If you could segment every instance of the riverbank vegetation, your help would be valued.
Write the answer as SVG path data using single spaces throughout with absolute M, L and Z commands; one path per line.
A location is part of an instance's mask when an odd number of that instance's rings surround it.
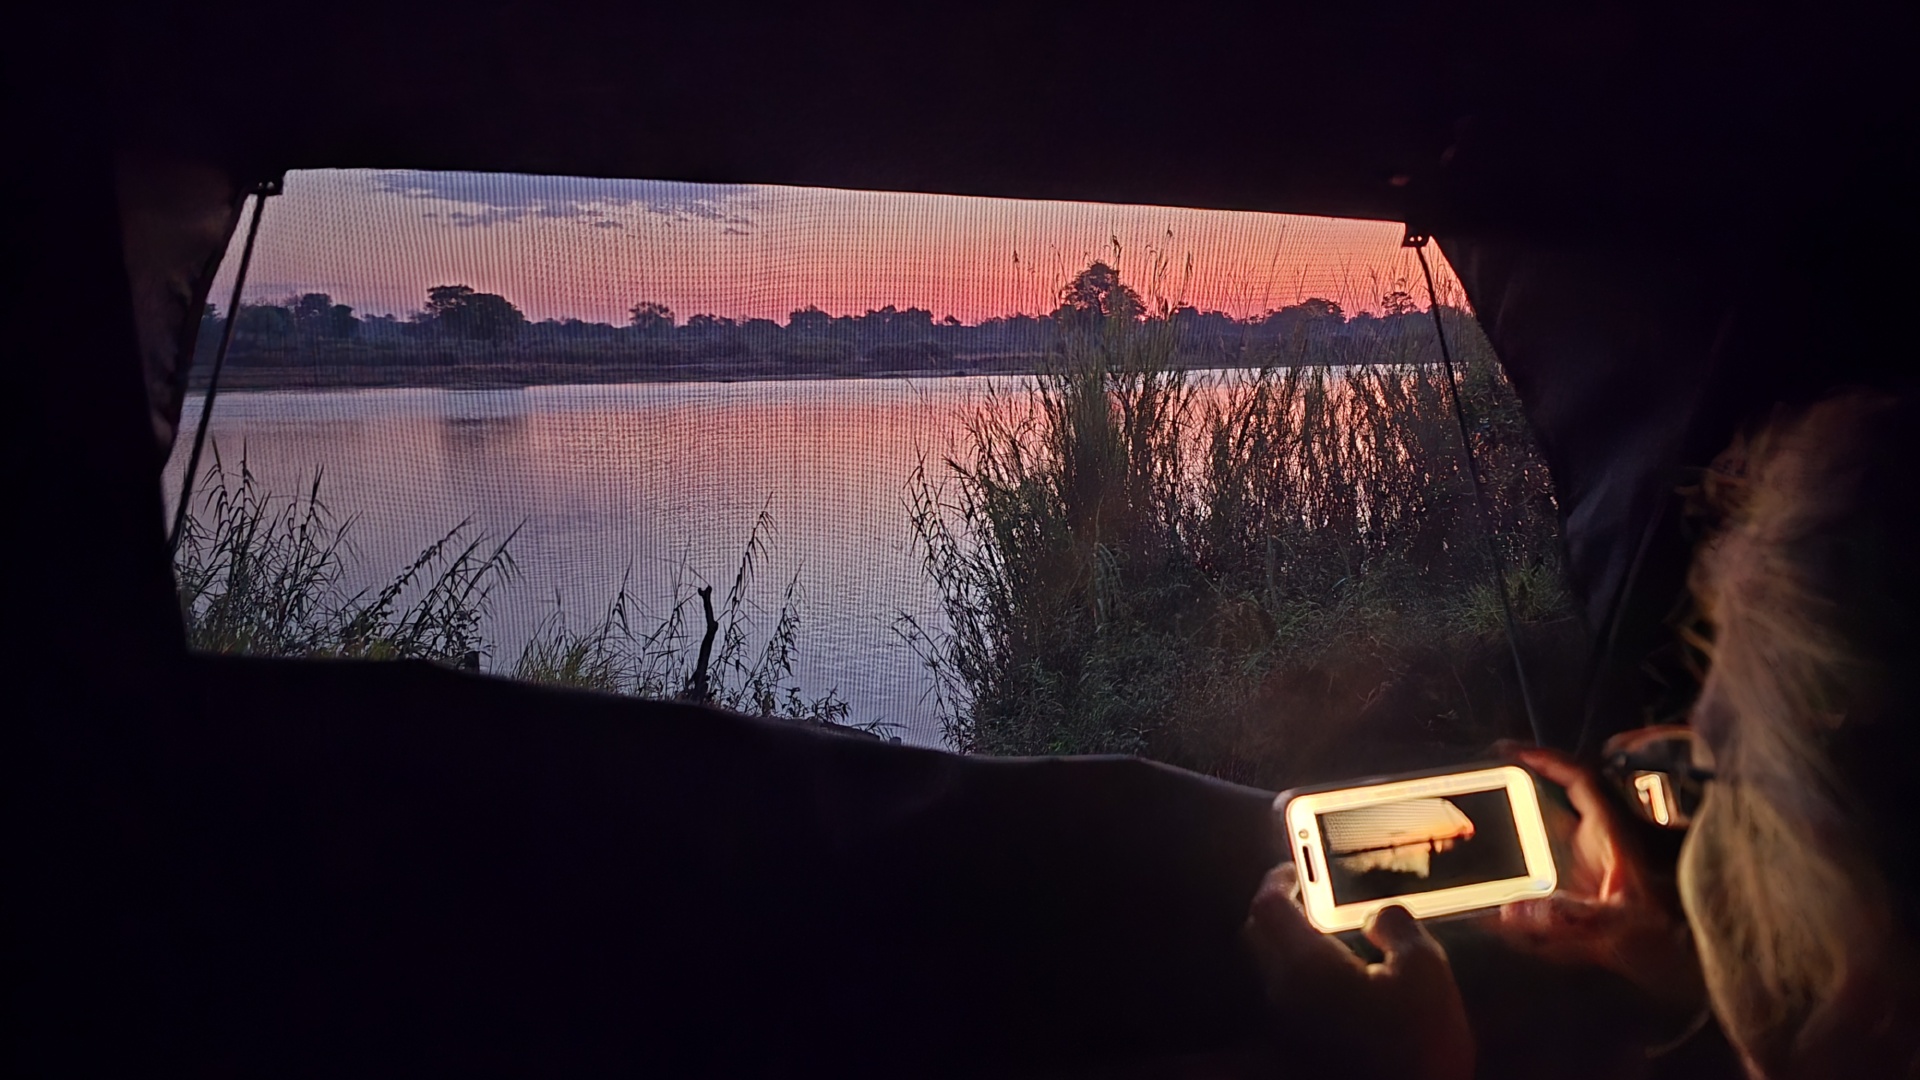
M 994 754 L 1133 753 L 1272 788 L 1312 775 L 1437 763 L 1482 749 L 1495 737 L 1526 733 L 1482 520 L 1475 506 L 1432 323 L 1424 312 L 1367 335 L 1328 334 L 1298 346 L 1315 364 L 1193 376 L 1182 362 L 1176 329 L 1159 319 L 1098 319 L 1071 337 L 1058 368 L 978 407 L 955 457 L 922 463 L 911 510 L 926 570 L 943 597 L 944 626 L 900 623 L 934 679 L 949 742 L 962 751 Z M 1531 671 L 1547 707 L 1568 707 L 1580 637 L 1562 581 L 1552 482 L 1482 332 L 1463 311 L 1440 312 L 1458 353 L 1461 390 Z
M 323 498 L 323 477 L 316 473 L 306 491 L 287 497 L 265 490 L 242 459 L 230 467 L 216 449 L 194 496 L 174 561 L 177 593 L 189 648 L 213 653 L 302 658 L 417 659 L 477 670 L 493 650 L 485 630 L 495 589 L 519 574 L 512 552 L 513 536 L 488 537 L 459 522 L 377 588 L 349 590 L 354 518 L 334 515 Z M 558 609 L 543 621 L 515 659 L 493 668 L 530 681 L 601 691 L 706 703 L 754 715 L 882 732 L 889 724 L 848 725 L 848 706 L 833 689 L 814 697 L 803 694 L 793 675 L 802 627 L 797 582 L 790 582 L 778 598 L 771 632 L 760 642 L 752 612 L 761 608 L 754 568 L 764 553 L 771 516 L 764 511 L 750 532 L 731 584 L 716 607 L 713 586 L 698 584 L 684 564 L 666 615 L 645 618 L 623 581 L 597 621 L 578 629 Z
M 785 321 L 697 314 L 682 318 L 661 303 L 636 301 L 624 326 L 570 318 L 530 321 L 509 298 L 456 284 L 431 288 L 421 309 L 407 315 L 363 315 L 319 292 L 242 305 L 223 383 L 234 390 L 352 386 L 497 386 L 548 383 L 1037 373 L 1053 369 L 1090 319 L 1131 323 L 1147 316 L 1146 304 L 1107 262 L 1094 262 L 1067 284 L 1052 311 L 998 316 L 970 324 L 917 307 L 886 307 L 857 314 L 831 314 L 812 306 L 790 312 Z M 1189 368 L 1276 367 L 1330 363 L 1329 352 L 1400 334 L 1403 326 L 1426 318 L 1406 292 L 1389 291 L 1375 311 L 1348 313 L 1334 299 L 1310 298 L 1242 318 L 1176 303 L 1159 312 L 1172 362 Z M 200 327 L 196 374 L 203 378 L 226 327 L 226 316 L 209 305 Z
M 1382 317 L 1351 318 L 1316 300 L 1227 328 L 1241 335 L 1227 355 L 1197 347 L 1193 309 L 1145 300 L 1099 262 L 1065 285 L 1045 332 L 1039 373 L 1002 384 L 967 416 L 964 440 L 946 457 L 924 457 L 904 508 L 941 605 L 937 616 L 901 616 L 896 628 L 925 666 L 949 746 L 976 754 L 1132 753 L 1275 789 L 1303 779 L 1442 763 L 1527 731 L 1487 545 L 1496 544 L 1540 708 L 1571 709 L 1584 642 L 1562 582 L 1557 512 L 1551 479 L 1483 333 L 1459 306 L 1437 309 L 1456 354 L 1460 394 L 1493 521 L 1483 520 L 1474 500 L 1431 314 L 1395 291 L 1381 298 Z M 301 498 L 276 499 L 216 461 L 199 490 L 177 561 L 183 613 L 195 648 L 277 655 L 417 658 L 477 667 L 492 588 L 515 575 L 510 536 L 492 541 L 458 524 L 377 590 L 347 594 L 340 586 L 350 522 L 325 511 L 319 477 Z M 539 682 L 651 697 L 705 701 L 757 715 L 845 725 L 849 709 L 837 693 L 804 691 L 793 675 L 805 639 L 796 580 L 770 605 L 751 601 L 768 519 L 761 515 L 728 588 L 681 584 L 666 615 L 642 613 L 624 584 L 584 629 L 556 611 L 516 658 L 495 657 L 492 670 Z M 876 325 L 942 333 L 924 311 L 847 320 L 797 311 L 787 327 L 729 329 L 858 350 Z M 622 342 L 686 342 L 702 331 L 638 304 Z M 512 305 L 491 305 L 462 326 L 513 325 Z M 439 314 L 398 333 L 456 336 Z M 338 328 L 349 316 L 315 301 L 307 317 Z M 474 300 L 470 290 L 436 297 L 447 312 Z M 777 611 L 771 626 L 753 627 L 749 610 Z

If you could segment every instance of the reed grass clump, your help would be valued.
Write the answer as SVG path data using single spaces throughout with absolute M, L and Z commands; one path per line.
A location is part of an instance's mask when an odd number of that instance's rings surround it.
M 421 659 L 476 669 L 493 652 L 483 630 L 494 590 L 519 574 L 510 549 L 515 534 L 494 541 L 461 522 L 423 550 L 379 589 L 347 591 L 353 518 L 334 515 L 323 499 L 319 471 L 301 494 L 285 498 L 265 488 L 243 458 L 230 469 L 215 446 L 211 466 L 198 485 L 174 560 L 177 594 L 190 648 L 213 653 L 306 658 Z M 774 523 L 765 509 L 751 530 L 730 588 L 715 612 L 709 588 L 692 586 L 686 562 L 673 589 L 674 600 L 665 616 L 644 619 L 624 579 L 598 620 L 577 629 L 557 604 L 506 670 L 516 679 L 658 699 L 692 700 L 754 715 L 879 732 L 892 726 L 880 720 L 849 724 L 849 706 L 834 689 L 816 696 L 805 695 L 795 678 L 801 623 L 797 578 L 782 592 L 767 639 L 756 644 L 753 584 Z M 697 599 L 702 620 L 695 626 L 687 617 Z
M 1273 733 L 1351 721 L 1422 667 L 1429 700 L 1405 720 L 1409 739 L 1490 739 L 1515 715 L 1470 692 L 1461 667 L 1486 663 L 1500 625 L 1484 528 L 1473 500 L 1431 325 L 1402 319 L 1375 333 L 1296 339 L 1285 365 L 1244 372 L 1193 373 L 1179 368 L 1167 320 L 1110 319 L 1071 340 L 1051 372 L 994 393 L 971 414 L 962 447 L 937 465 L 924 460 L 911 491 L 911 516 L 927 575 L 942 596 L 944 627 L 903 617 L 899 627 L 933 674 L 948 743 L 965 752 L 1000 754 L 1132 752 L 1241 779 L 1272 780 L 1289 741 Z M 1462 389 L 1518 616 L 1532 626 L 1567 617 L 1551 482 L 1483 335 L 1465 313 L 1443 308 L 1451 339 L 1461 343 Z
M 763 508 L 751 529 L 731 584 L 717 609 L 712 603 L 712 586 L 697 586 L 685 560 L 672 589 L 673 601 L 665 615 L 646 623 L 635 621 L 635 601 L 624 580 L 598 621 L 582 630 L 573 630 L 558 605 L 523 651 L 511 671 L 515 678 L 549 684 L 573 686 L 650 698 L 692 700 L 758 716 L 855 728 L 878 734 L 895 726 L 882 720 L 851 723 L 849 704 L 833 689 L 813 697 L 803 692 L 794 675 L 800 646 L 801 600 L 797 574 L 781 594 L 767 638 L 757 646 L 752 588 L 775 524 L 769 509 Z
M 495 542 L 473 532 L 470 521 L 461 522 L 423 550 L 380 589 L 347 593 L 343 584 L 353 519 L 336 517 L 321 499 L 322 477 L 317 470 L 304 494 L 284 499 L 263 488 L 243 457 L 231 472 L 215 446 L 212 463 L 196 492 L 198 508 L 189 510 L 174 561 L 177 593 L 190 647 L 207 652 L 272 656 L 422 659 L 461 664 L 486 649 L 481 627 L 493 587 L 517 575 L 508 537 Z

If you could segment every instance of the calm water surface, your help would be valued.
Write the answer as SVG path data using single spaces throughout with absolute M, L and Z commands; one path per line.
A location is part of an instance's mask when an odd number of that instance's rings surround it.
M 323 503 L 339 515 L 355 515 L 345 584 L 351 589 L 380 585 L 461 520 L 496 538 L 520 529 L 511 546 L 521 576 L 497 588 L 484 630 L 492 649 L 482 666 L 509 672 L 531 633 L 557 611 L 579 630 L 595 623 L 625 577 L 648 615 L 662 616 L 672 603 L 674 583 L 712 582 L 724 596 L 755 518 L 768 507 L 776 524 L 752 591 L 762 633 L 771 628 L 785 584 L 798 575 L 802 624 L 796 675 L 809 696 L 835 688 L 851 703 L 854 720 L 890 720 L 910 743 L 938 744 L 939 728 L 922 667 L 893 629 L 903 611 L 938 627 L 937 596 L 923 577 L 908 521 L 906 493 L 923 453 L 930 469 L 955 447 L 968 407 L 1004 378 L 550 386 L 480 391 L 418 389 L 224 394 L 217 402 L 209 437 L 230 468 L 242 454 L 268 489 L 285 495 L 304 490 L 319 469 Z M 176 493 L 190 437 L 183 437 L 169 469 L 169 490 Z M 196 398 L 184 415 L 198 418 Z

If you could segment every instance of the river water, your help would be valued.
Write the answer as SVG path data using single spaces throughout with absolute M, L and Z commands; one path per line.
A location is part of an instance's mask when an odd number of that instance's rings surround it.
M 483 631 L 491 646 L 482 668 L 509 673 L 530 635 L 557 611 L 578 630 L 595 623 L 624 579 L 645 615 L 664 615 L 676 587 L 709 582 L 724 596 L 756 518 L 767 509 L 775 522 L 751 592 L 760 636 L 770 630 L 786 583 L 798 580 L 801 621 L 795 676 L 809 697 L 835 688 L 851 705 L 853 721 L 887 721 L 907 742 L 938 745 L 941 733 L 926 671 L 894 629 L 902 613 L 942 628 L 936 593 L 922 572 L 909 521 L 907 492 L 923 455 L 932 474 L 958 445 L 966 415 L 1002 378 L 938 378 L 548 386 L 500 390 L 387 389 L 315 392 L 230 392 L 219 397 L 208 434 L 230 471 L 242 455 L 259 481 L 278 495 L 304 491 L 319 469 L 321 500 L 335 515 L 353 515 L 343 584 L 348 590 L 382 584 L 460 521 L 497 539 L 518 529 L 511 545 L 520 576 L 495 588 Z M 190 427 L 168 468 L 168 491 L 177 493 Z M 191 398 L 183 415 L 197 419 L 200 401 Z

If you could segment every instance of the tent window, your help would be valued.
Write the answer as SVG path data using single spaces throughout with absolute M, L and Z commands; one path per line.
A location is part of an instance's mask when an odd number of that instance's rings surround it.
M 237 332 L 175 568 L 193 645 L 206 651 L 428 659 L 506 676 L 719 705 L 979 753 L 1136 752 L 1234 779 L 1276 785 L 1368 746 L 1353 766 L 1390 767 L 1525 730 L 1418 270 L 1393 223 L 1197 210 L 781 188 L 448 173 L 319 171 L 294 173 L 267 211 L 241 311 L 206 311 L 197 376 L 230 316 Z M 1439 289 L 1528 649 L 1548 658 L 1541 694 L 1552 702 L 1555 657 L 1580 653 L 1562 574 L 1552 484 L 1490 350 L 1443 262 Z M 179 483 L 187 437 L 167 473 Z

